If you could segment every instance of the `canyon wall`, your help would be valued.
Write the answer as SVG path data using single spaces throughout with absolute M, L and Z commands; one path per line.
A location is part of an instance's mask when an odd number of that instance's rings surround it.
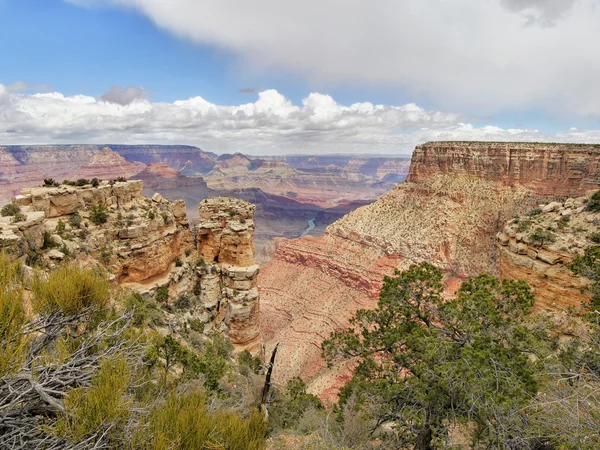
M 407 181 L 418 182 L 440 174 L 459 174 L 499 182 L 506 186 L 519 185 L 526 187 L 537 194 L 545 196 L 553 195 L 558 196 L 581 195 L 598 186 L 600 182 L 600 145 L 575 144 L 468 142 L 430 142 L 415 147 Z
M 537 206 L 541 200 L 557 193 L 576 195 L 599 185 L 591 168 L 597 163 L 594 147 L 578 147 L 575 151 L 565 150 L 564 158 L 554 146 L 552 152 L 562 163 L 549 164 L 547 155 L 536 145 L 490 144 L 472 143 L 428 143 L 415 151 L 408 181 L 400 184 L 374 203 L 357 209 L 328 227 L 322 238 L 304 238 L 292 241 L 278 240 L 274 258 L 262 268 L 259 281 L 262 299 L 262 328 L 268 350 L 279 342 L 281 353 L 275 376 L 280 383 L 298 375 L 308 381 L 310 391 L 330 400 L 351 374 L 350 366 L 342 366 L 327 370 L 320 356 L 320 343 L 334 331 L 347 327 L 349 319 L 357 309 L 375 307 L 384 276 L 417 262 L 429 261 L 446 271 L 446 292 L 451 295 L 465 278 L 484 272 L 500 275 L 500 266 L 495 234 L 503 228 L 508 220 Z M 523 183 L 517 182 L 515 161 L 521 161 L 521 167 L 546 167 L 537 178 L 523 169 Z M 562 187 L 548 177 L 550 172 L 561 177 Z M 498 158 L 500 154 L 510 156 L 511 163 Z M 556 167 L 565 169 L 550 171 Z

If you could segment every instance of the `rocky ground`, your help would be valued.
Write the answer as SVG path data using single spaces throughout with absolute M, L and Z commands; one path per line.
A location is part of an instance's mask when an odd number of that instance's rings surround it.
M 590 195 L 540 205 L 527 214 L 511 219 L 497 236 L 497 240 L 500 253 L 500 271 L 503 278 L 524 279 L 535 289 L 537 308 L 563 309 L 572 306 L 577 306 L 588 299 L 588 294 L 585 289 L 589 284 L 589 280 L 574 275 L 568 266 L 575 257 L 583 254 L 585 249 L 600 242 L 600 213 L 587 212 L 586 205 Z

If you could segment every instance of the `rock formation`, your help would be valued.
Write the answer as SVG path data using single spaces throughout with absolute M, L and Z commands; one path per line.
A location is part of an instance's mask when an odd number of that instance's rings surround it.
M 260 335 L 257 278 L 259 267 L 254 262 L 253 232 L 254 228 L 253 216 L 255 207 L 248 202 L 229 198 L 210 198 L 199 204 L 200 220 L 195 227 L 198 246 L 194 252 L 194 237 L 188 223 L 185 204 L 182 200 L 168 201 L 156 192 L 151 198 L 142 196 L 143 182 L 138 180 L 115 183 L 103 182 L 98 186 L 67 186 L 23 189 L 20 195 L 13 198 L 12 203 L 20 208 L 20 212 L 0 219 L 0 246 L 22 257 L 26 264 L 50 269 L 62 260 L 76 260 L 87 267 L 95 267 L 107 275 L 115 288 L 137 291 L 149 301 L 160 293 L 170 331 L 186 334 L 192 321 L 201 322 L 205 334 L 216 330 L 228 334 L 237 348 L 258 349 Z
M 145 168 L 144 164 L 139 162 L 131 163 L 127 161 L 122 157 L 106 146 L 100 151 L 94 154 L 88 162 L 80 167 L 68 177 L 73 180 L 82 179 L 88 179 L 97 178 L 101 180 L 110 180 L 119 178 L 123 178 L 127 179 L 140 172 Z
M 599 185 L 595 168 L 597 154 L 593 147 L 548 146 L 549 150 L 537 144 L 430 143 L 415 149 L 408 182 L 400 184 L 373 204 L 359 208 L 331 225 L 322 238 L 304 238 L 293 241 L 279 240 L 273 259 L 262 268 L 259 283 L 262 299 L 262 330 L 268 351 L 275 343 L 280 342 L 281 358 L 275 375 L 280 383 L 294 376 L 301 376 L 308 381 L 310 391 L 329 399 L 351 374 L 347 366 L 324 370 L 325 364 L 320 358 L 320 343 L 334 331 L 348 326 L 348 320 L 356 309 L 374 307 L 384 275 L 391 275 L 395 268 L 403 269 L 415 262 L 430 261 L 446 272 L 446 290 L 450 296 L 464 278 L 484 272 L 500 275 L 499 256 L 494 235 L 502 229 L 509 218 L 522 214 L 557 192 L 579 193 Z M 552 180 L 552 176 L 559 176 L 560 184 Z
M 199 220 L 197 228 L 197 250 L 204 262 L 198 270 L 201 284 L 201 303 L 205 305 L 216 305 L 216 309 L 221 315 L 230 337 L 234 345 L 253 349 L 257 348 L 260 331 L 259 326 L 259 295 L 257 285 L 257 279 L 259 268 L 254 262 L 253 232 L 254 228 L 253 215 L 256 207 L 246 201 L 225 197 L 218 197 L 205 200 L 199 204 Z
M 528 282 L 534 289 L 536 297 L 536 308 L 560 309 L 578 305 L 589 300 L 589 294 L 586 289 L 590 282 L 585 278 L 574 275 L 568 267 L 574 258 L 582 254 L 586 248 L 594 244 L 590 238 L 600 231 L 600 213 L 591 213 L 585 210 L 586 196 L 577 198 L 570 198 L 563 202 L 551 202 L 533 210 L 530 215 L 511 219 L 497 236 L 500 258 L 499 264 L 501 277 L 509 279 L 522 279 Z
M 23 189 L 12 201 L 27 215 L 28 223 L 32 214 L 42 222 L 43 230 L 54 234 L 60 221 L 67 237 L 60 237 L 59 244 L 74 249 L 81 249 L 98 261 L 120 282 L 141 282 L 163 274 L 169 270 L 174 260 L 187 248 L 191 248 L 191 236 L 188 225 L 184 202 L 169 202 L 165 200 L 152 200 L 142 197 L 142 181 L 129 181 L 111 184 L 103 181 L 97 188 L 90 185 L 82 187 L 64 186 Z M 106 221 L 94 225 L 93 208 L 99 205 L 106 207 Z M 16 222 L 20 229 L 26 226 Z M 36 247 L 41 246 L 38 238 Z M 25 235 L 31 232 L 23 230 Z
M 600 145 L 573 144 L 529 143 L 459 142 L 430 142 L 416 147 L 414 151 L 408 181 L 417 182 L 441 174 L 460 174 L 483 179 L 500 182 L 504 185 L 522 185 L 541 195 L 581 195 L 594 188 L 600 183 Z

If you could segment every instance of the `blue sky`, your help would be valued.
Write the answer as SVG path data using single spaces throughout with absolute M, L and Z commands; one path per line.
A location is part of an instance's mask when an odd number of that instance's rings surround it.
M 349 0 L 341 10 L 337 0 L 308 0 L 302 4 L 258 0 L 254 2 L 190 0 L 0 0 L 0 96 L 0 107 L 0 143 L 25 143 L 120 140 L 191 143 L 213 147 L 249 145 L 254 152 L 301 151 L 340 151 L 407 152 L 414 144 L 427 139 L 494 139 L 595 141 L 598 137 L 600 90 L 595 86 L 600 67 L 596 37 L 600 39 L 598 13 L 584 8 L 589 0 L 556 0 L 546 9 L 535 0 L 457 1 L 451 7 L 436 0 L 382 0 L 376 4 L 362 0 Z M 134 103 L 106 105 L 101 96 L 115 85 L 144 89 Z M 362 101 L 382 107 L 373 109 L 351 106 Z M 211 107 L 201 102 L 173 103 L 201 96 Z M 256 93 L 239 93 L 243 88 L 256 88 Z M 60 93 L 61 97 L 38 95 L 47 92 Z M 179 114 L 185 122 L 167 121 Z M 259 90 L 271 93 L 260 98 Z M 150 121 L 160 121 L 158 129 Z M 93 121 L 100 114 L 105 120 Z

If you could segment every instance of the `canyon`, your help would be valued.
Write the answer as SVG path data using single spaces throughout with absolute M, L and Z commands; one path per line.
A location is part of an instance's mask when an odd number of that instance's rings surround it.
M 144 182 L 144 195 L 149 197 L 159 192 L 165 199 L 183 199 L 188 206 L 187 214 L 190 221 L 198 220 L 198 210 L 193 206 L 207 197 L 226 196 L 247 200 L 257 205 L 255 218 L 256 228 L 257 261 L 263 263 L 269 260 L 274 249 L 273 239 L 277 237 L 294 238 L 301 236 L 308 228 L 311 235 L 323 234 L 327 225 L 359 206 L 370 203 L 386 192 L 407 176 L 409 159 L 404 157 L 357 157 L 340 155 L 328 156 L 250 157 L 240 153 L 219 155 L 192 146 L 170 145 L 103 145 L 0 146 L 0 201 L 7 202 L 23 188 L 39 185 L 49 178 L 56 182 L 67 180 L 91 180 L 138 179 Z
M 358 208 L 330 225 L 323 236 L 292 240 L 278 239 L 273 257 L 261 270 L 258 282 L 262 297 L 262 328 L 267 350 L 279 343 L 281 355 L 276 376 L 280 383 L 299 375 L 308 382 L 310 391 L 327 400 L 334 400 L 338 390 L 350 377 L 351 365 L 327 368 L 320 356 L 320 343 L 334 331 L 348 327 L 350 318 L 357 309 L 374 307 L 383 278 L 414 263 L 428 260 L 444 270 L 447 295 L 452 295 L 464 279 L 482 272 L 509 278 L 524 276 L 520 269 L 510 269 L 504 246 L 497 246 L 496 235 L 513 218 L 559 196 L 581 196 L 600 187 L 598 167 L 600 155 L 598 146 L 555 144 L 432 142 L 417 147 L 413 155 L 408 178 L 374 203 Z M 553 304 L 542 294 L 540 307 Z M 581 296 L 572 301 L 580 302 Z

